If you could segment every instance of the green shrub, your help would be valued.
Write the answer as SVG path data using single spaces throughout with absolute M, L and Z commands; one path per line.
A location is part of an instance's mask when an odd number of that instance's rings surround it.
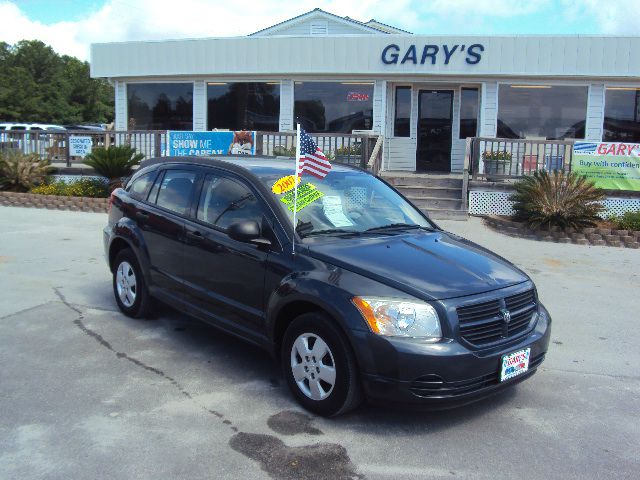
M 610 218 L 609 220 L 616 225 L 617 228 L 621 230 L 627 230 L 640 231 L 640 210 L 633 212 L 627 212 L 620 216 Z
M 562 171 L 556 171 L 552 173 L 543 170 L 535 172 L 532 176 L 525 177 L 514 185 L 515 192 L 510 198 L 514 203 L 515 219 L 526 222 L 530 227 L 549 227 L 553 226 L 579 228 L 590 226 L 595 226 L 595 222 L 599 219 L 598 215 L 604 208 L 600 202 L 605 198 L 604 192 L 583 176 Z
M 278 156 L 296 157 L 295 156 L 296 152 L 296 148 L 295 146 L 289 147 L 278 145 L 280 146 L 275 146 L 273 150 L 273 155 Z
M 109 148 L 100 147 L 93 150 L 85 159 L 83 163 L 90 166 L 100 175 L 109 179 L 109 185 L 112 190 L 122 185 L 122 178 L 131 175 L 133 167 L 139 164 L 144 157 L 141 153 L 136 154 L 136 149 L 125 144 L 121 146 L 113 146 Z
M 5 152 L 0 152 L 0 189 L 21 192 L 25 192 L 37 185 L 44 182 L 51 169 L 49 160 L 43 160 L 36 154 L 25 154 L 16 150 L 9 150 Z
M 62 180 L 50 181 L 44 184 L 35 187 L 30 190 L 31 193 L 46 195 L 77 196 L 84 197 L 105 198 L 109 196 L 109 185 L 102 180 L 89 178 L 81 178 L 77 180 L 69 183 Z

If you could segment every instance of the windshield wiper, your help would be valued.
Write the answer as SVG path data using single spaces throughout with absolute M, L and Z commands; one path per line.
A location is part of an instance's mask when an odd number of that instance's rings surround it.
M 373 232 L 389 230 L 404 229 L 423 229 L 428 231 L 432 231 L 431 228 L 415 224 L 397 223 L 396 223 L 375 227 L 370 228 L 364 231 L 366 232 Z
M 303 238 L 319 235 L 329 235 L 333 234 L 352 235 L 354 236 L 361 235 L 362 232 L 355 231 L 351 230 L 337 229 L 325 229 L 321 230 L 316 230 L 306 233 L 302 233 L 299 235 Z

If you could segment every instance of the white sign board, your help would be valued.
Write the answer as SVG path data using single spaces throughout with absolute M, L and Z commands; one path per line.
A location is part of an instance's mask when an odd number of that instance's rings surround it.
M 91 153 L 92 149 L 92 141 L 91 137 L 70 136 L 69 141 L 69 155 L 73 157 L 84 157 Z

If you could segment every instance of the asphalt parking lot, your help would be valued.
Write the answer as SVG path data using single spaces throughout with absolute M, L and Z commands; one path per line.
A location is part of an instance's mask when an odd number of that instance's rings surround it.
M 291 398 L 277 367 L 266 353 L 165 307 L 154 320 L 132 320 L 119 313 L 112 296 L 110 275 L 103 259 L 101 232 L 107 215 L 0 207 L 0 479 L 214 479 L 218 478 L 335 479 L 442 479 L 532 479 L 637 478 L 640 474 L 640 348 L 640 251 L 629 249 L 543 243 L 503 236 L 486 229 L 477 218 L 466 222 L 441 222 L 442 226 L 498 252 L 530 273 L 554 319 L 552 342 L 547 359 L 534 377 L 505 393 L 469 407 L 443 412 L 421 413 L 365 407 L 341 418 L 325 419 L 305 414 Z

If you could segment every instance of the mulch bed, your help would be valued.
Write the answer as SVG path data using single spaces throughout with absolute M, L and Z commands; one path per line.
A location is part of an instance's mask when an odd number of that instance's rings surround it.
M 46 195 L 28 193 L 8 192 L 0 192 L 0 205 L 7 206 L 38 208 L 57 210 L 63 210 L 106 213 L 108 210 L 108 198 L 74 197 L 68 196 Z
M 564 230 L 557 227 L 551 227 L 551 229 L 532 229 L 523 223 L 514 221 L 507 217 L 489 216 L 483 218 L 486 225 L 499 232 L 510 236 L 559 243 L 570 243 L 584 245 L 621 247 L 640 249 L 640 231 L 619 230 L 611 227 L 610 223 L 604 222 L 596 227 L 579 230 L 568 228 Z

